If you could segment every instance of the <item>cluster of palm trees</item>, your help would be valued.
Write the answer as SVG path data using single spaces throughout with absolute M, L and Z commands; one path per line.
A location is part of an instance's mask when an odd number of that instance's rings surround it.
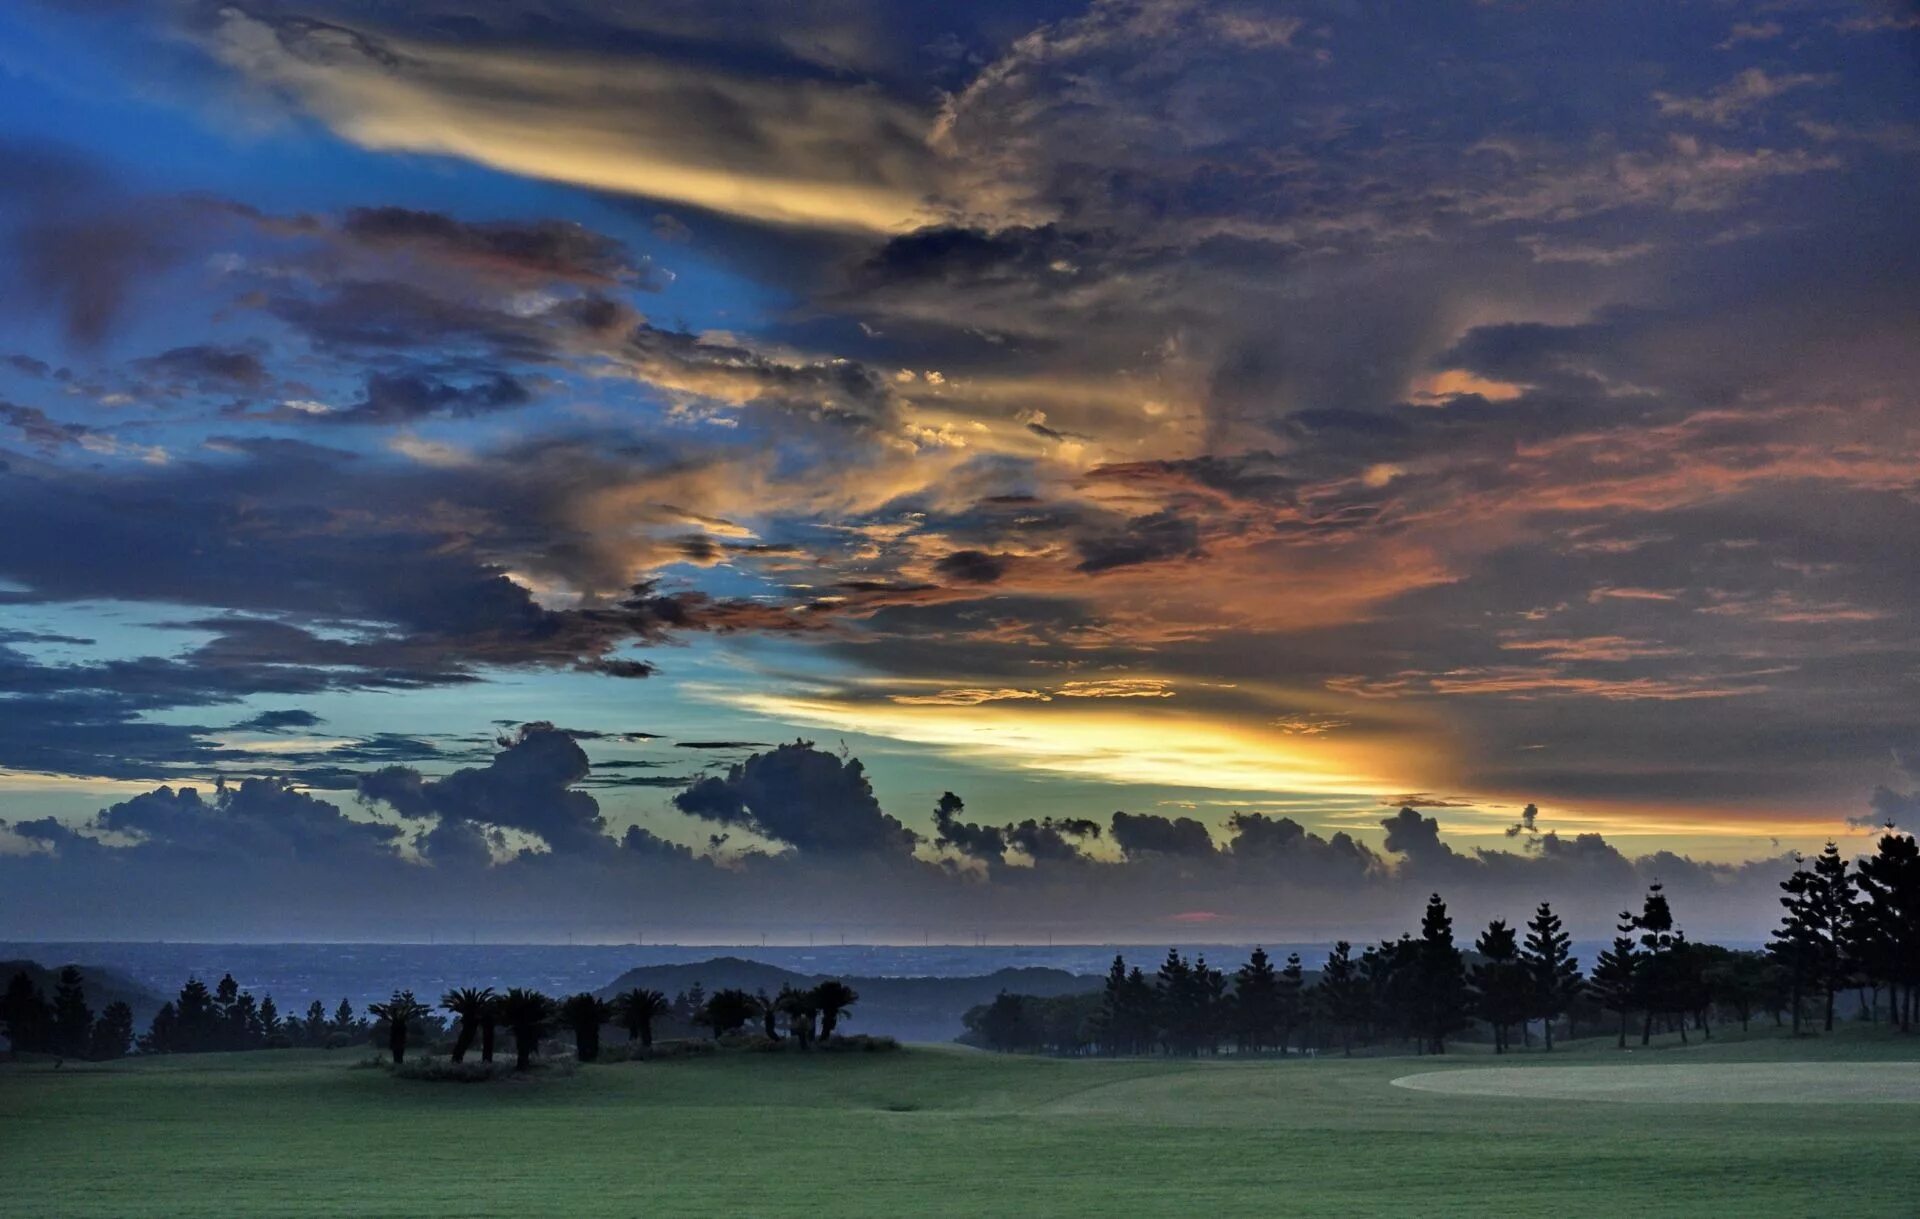
M 557 1000 L 537 990 L 517 987 L 498 994 L 492 987 L 451 989 L 442 995 L 439 1006 L 458 1021 L 449 1057 L 461 1064 L 478 1039 L 482 1063 L 493 1063 L 498 1029 L 504 1028 L 512 1034 L 517 1068 L 527 1069 L 540 1044 L 561 1025 L 572 1032 L 579 1061 L 594 1062 L 600 1055 L 600 1029 L 617 1024 L 642 1051 L 653 1047 L 655 1022 L 669 1016 L 674 1004 L 659 990 L 633 988 L 608 1001 L 586 991 Z M 803 1050 L 834 1034 L 859 995 L 839 980 L 826 980 L 810 988 L 783 987 L 777 996 L 732 989 L 717 991 L 694 1013 L 694 1022 L 710 1029 L 715 1037 L 738 1033 L 757 1021 L 766 1039 L 782 1041 L 781 1023 Z M 396 991 L 387 1002 L 370 1005 L 369 1011 L 387 1024 L 391 1056 L 396 1064 L 405 1062 L 410 1029 L 433 1011 L 410 991 Z

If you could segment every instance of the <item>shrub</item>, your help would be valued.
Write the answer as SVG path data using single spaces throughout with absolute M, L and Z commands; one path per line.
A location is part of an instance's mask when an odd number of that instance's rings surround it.
M 578 1064 L 571 1058 L 534 1059 L 526 1071 L 517 1070 L 512 1061 L 503 1059 L 490 1063 L 473 1060 L 455 1063 L 449 1058 L 425 1057 L 406 1061 L 397 1065 L 381 1060 L 375 1064 L 387 1067 L 395 1078 L 426 1082 L 479 1083 L 536 1078 L 565 1078 L 573 1075 Z
M 881 1052 L 896 1051 L 901 1047 L 893 1036 L 862 1034 L 838 1035 L 817 1043 L 815 1049 L 826 1052 Z
M 713 1041 L 702 1039 L 685 1040 L 656 1042 L 650 1049 L 631 1043 L 603 1047 L 598 1061 L 604 1063 L 656 1060 L 713 1055 L 719 1048 Z

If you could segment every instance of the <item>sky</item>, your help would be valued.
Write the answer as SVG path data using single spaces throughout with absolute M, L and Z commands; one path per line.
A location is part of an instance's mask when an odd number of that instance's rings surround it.
M 1907 5 L 1827 2 L 1293 4 L 1147 0 L 1041 3 L 242 0 L 23 1 L 0 10 L 0 930 L 17 938 L 508 935 L 743 937 L 1365 938 L 1405 927 L 1435 887 L 1475 918 L 1564 902 L 1590 935 L 1655 879 L 1706 929 L 1762 935 L 1791 854 L 1920 820 L 1920 219 L 1920 20 Z

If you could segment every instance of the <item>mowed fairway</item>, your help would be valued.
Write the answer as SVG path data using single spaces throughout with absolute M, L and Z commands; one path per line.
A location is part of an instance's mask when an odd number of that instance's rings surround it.
M 1431 1059 L 1155 1062 L 1055 1061 L 916 1047 L 895 1054 L 757 1055 L 585 1067 L 571 1078 L 474 1086 L 403 1081 L 319 1051 L 197 1056 L 100 1066 L 0 1065 L 0 1213 L 8 1216 L 531 1215 L 1473 1215 L 1913 1215 L 1920 1212 L 1920 1108 L 1802 1103 L 1660 1103 L 1445 1094 L 1392 1086 L 1391 1080 L 1432 1067 L 1496 1067 L 1484 1051 Z M 1621 1056 L 1605 1043 L 1499 1060 L 1502 1069 L 1806 1061 L 1900 1061 L 1920 1057 L 1912 1040 L 1851 1031 L 1828 1039 L 1765 1039 Z

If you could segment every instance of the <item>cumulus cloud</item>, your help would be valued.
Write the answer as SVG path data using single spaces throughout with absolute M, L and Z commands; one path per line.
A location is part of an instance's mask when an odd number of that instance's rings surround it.
M 674 797 L 674 807 L 692 816 L 745 829 L 801 851 L 829 854 L 886 854 L 910 851 L 920 836 L 881 809 L 860 761 L 815 749 L 810 742 L 796 741 L 730 766 L 724 774 L 700 779 Z

